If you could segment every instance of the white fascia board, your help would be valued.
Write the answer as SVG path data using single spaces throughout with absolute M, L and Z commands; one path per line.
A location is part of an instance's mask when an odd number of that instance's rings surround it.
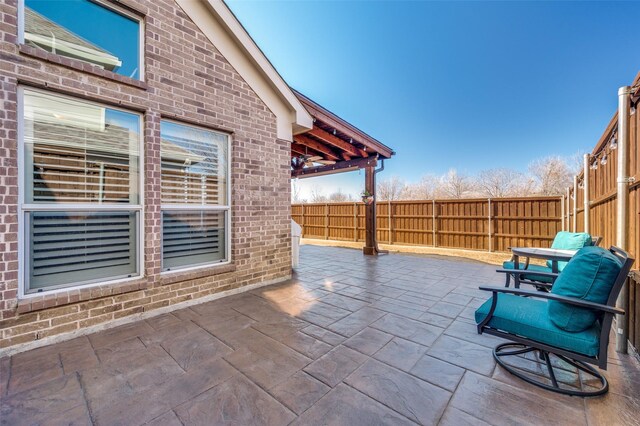
M 200 29 L 203 33 L 250 86 L 277 118 L 277 137 L 281 139 L 292 141 L 294 135 L 308 130 L 313 127 L 313 119 L 308 112 L 276 70 L 223 1 L 219 0 L 175 0 L 184 11 Z

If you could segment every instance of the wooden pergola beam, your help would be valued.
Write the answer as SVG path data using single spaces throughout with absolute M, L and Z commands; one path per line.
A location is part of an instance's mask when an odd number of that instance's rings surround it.
M 291 145 L 291 157 L 301 156 L 308 155 L 318 155 L 322 157 L 324 156 L 318 153 L 314 150 L 308 148 L 303 145 L 293 142 Z M 351 160 L 351 158 L 346 152 L 341 152 L 340 154 L 345 161 Z
M 345 151 L 348 155 L 356 157 L 368 157 L 368 153 L 365 151 L 356 147 L 353 145 L 324 130 L 317 127 L 315 127 L 306 133 L 315 137 L 319 139 L 325 143 L 333 146 L 340 149 L 340 150 Z
M 296 152 L 299 156 L 300 155 L 319 156 L 325 158 L 325 154 L 307 146 L 300 144 L 296 142 L 293 142 L 291 146 L 292 146 L 292 152 Z
M 304 146 L 296 143 L 295 142 L 291 144 L 291 148 L 292 156 L 294 155 L 292 154 L 301 155 L 306 155 L 307 153 Z
M 381 157 L 388 158 L 394 155 L 394 151 L 361 130 L 332 113 L 302 94 L 294 90 L 296 95 L 308 111 L 315 119 L 320 121 L 332 128 L 353 138 L 354 142 L 360 143 L 366 147 L 366 151 L 371 155 L 378 153 Z
M 303 178 L 324 175 L 333 174 L 346 171 L 349 169 L 355 170 L 368 167 L 377 167 L 377 156 L 374 157 L 352 159 L 348 161 L 340 161 L 333 165 L 328 165 L 312 167 L 307 167 L 300 170 L 292 170 L 291 173 L 292 178 L 298 177 L 299 178 Z
M 298 143 L 321 153 L 327 158 L 325 159 L 336 161 L 340 160 L 339 156 L 332 149 L 327 146 L 308 137 L 303 135 L 294 135 L 294 141 Z

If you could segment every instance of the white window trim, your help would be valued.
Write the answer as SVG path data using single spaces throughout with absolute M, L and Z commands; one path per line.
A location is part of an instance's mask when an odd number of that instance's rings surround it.
M 139 78 L 125 77 L 144 82 L 145 80 L 145 22 L 142 17 L 105 0 L 88 0 L 104 8 L 138 22 L 139 25 L 138 44 L 139 51 L 138 58 Z M 24 8 L 25 10 L 25 0 L 18 0 L 18 20 L 17 24 L 18 34 L 18 44 L 24 44 L 25 42 L 24 32 L 25 26 L 24 20 L 25 18 Z
M 137 280 L 144 277 L 145 218 L 144 199 L 145 178 L 144 161 L 144 117 L 142 113 L 98 103 L 75 97 L 24 86 L 18 86 L 17 128 L 18 141 L 17 145 L 18 153 L 17 157 L 18 175 L 18 204 L 17 208 L 18 222 L 18 299 L 25 299 L 64 292 L 69 290 L 89 288 L 98 286 L 114 284 Z M 25 204 L 25 185 L 24 102 L 24 92 L 25 88 L 30 91 L 38 92 L 84 102 L 102 107 L 137 115 L 140 123 L 139 142 L 139 173 L 138 204 L 124 206 L 116 204 L 66 203 L 51 203 Z M 99 281 L 92 281 L 85 284 L 79 283 L 61 287 L 57 287 L 39 292 L 27 292 L 26 288 L 28 269 L 25 227 L 25 213 L 32 211 L 59 211 L 62 204 L 65 210 L 74 211 L 125 211 L 136 212 L 138 216 L 137 221 L 138 229 L 136 243 L 136 249 L 138 273 L 129 277 L 120 277 L 109 280 Z
M 176 273 L 227 265 L 233 263 L 231 241 L 232 243 L 232 225 L 231 227 L 232 205 L 231 191 L 232 183 L 231 179 L 232 151 L 232 135 L 225 132 L 175 120 L 162 118 L 161 121 L 170 122 L 175 124 L 197 128 L 204 130 L 218 133 L 226 136 L 227 151 L 226 183 L 227 181 L 226 196 L 227 204 L 223 205 L 180 204 L 162 204 L 160 212 L 162 221 L 162 212 L 166 210 L 171 211 L 225 211 L 225 247 L 226 259 L 224 260 L 173 268 L 169 270 L 164 270 L 163 263 L 163 239 L 162 222 L 160 228 L 161 266 L 161 275 L 167 275 Z

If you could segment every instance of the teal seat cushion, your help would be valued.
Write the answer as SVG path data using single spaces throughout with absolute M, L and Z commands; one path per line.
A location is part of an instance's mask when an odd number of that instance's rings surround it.
M 606 304 L 613 286 L 622 266 L 618 258 L 606 249 L 589 245 L 579 250 L 556 280 L 551 293 L 601 304 Z M 593 310 L 572 305 L 557 301 L 549 301 L 548 306 L 549 317 L 556 326 L 566 331 L 577 332 L 589 329 L 602 313 Z
M 547 283 L 551 283 L 553 282 L 551 277 L 543 276 L 532 274 L 526 274 L 525 277 L 527 279 Z M 539 265 L 530 264 L 527 268 L 527 271 L 531 271 L 548 272 L 552 272 L 551 268 Z M 502 263 L 504 269 L 515 269 L 514 261 L 506 261 Z M 519 261 L 519 270 L 524 270 L 524 264 Z
M 562 231 L 557 233 L 550 248 L 562 250 L 578 250 L 586 246 L 592 246 L 592 238 L 590 234 L 586 233 L 577 233 Z M 558 262 L 558 271 L 562 273 L 568 262 Z M 552 262 L 547 260 L 547 266 L 552 269 Z
M 600 323 L 593 324 L 589 329 L 575 333 L 566 331 L 559 328 L 550 320 L 547 311 L 547 303 L 542 300 L 507 294 L 498 294 L 498 301 L 494 314 L 487 325 L 491 327 L 507 333 L 515 334 L 535 341 L 588 356 L 596 356 L 599 352 Z M 490 297 L 475 313 L 475 319 L 478 324 L 485 319 L 491 307 L 492 300 Z

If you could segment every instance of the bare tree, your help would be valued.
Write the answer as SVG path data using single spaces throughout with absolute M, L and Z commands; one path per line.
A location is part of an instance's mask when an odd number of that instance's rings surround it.
M 317 186 L 313 186 L 311 189 L 311 197 L 310 199 L 312 203 L 320 203 L 327 202 L 327 198 L 323 193 L 321 189 Z
M 573 176 L 573 172 L 565 159 L 559 156 L 551 156 L 535 160 L 529 166 L 529 171 L 536 181 L 537 187 L 536 192 L 541 195 L 560 195 L 564 193 L 567 187 L 572 184 Z
M 464 198 L 468 198 L 474 196 L 474 191 L 475 189 L 473 181 L 467 176 L 462 174 L 458 174 L 457 169 L 450 169 L 447 173 L 440 178 L 440 188 L 442 192 L 441 196 L 448 198 L 453 198 L 457 199 Z
M 522 173 L 508 168 L 497 168 L 480 171 L 477 176 L 476 181 L 476 185 L 478 189 L 483 196 L 494 198 L 513 196 L 526 196 L 531 194 L 533 182 Z
M 352 198 L 351 194 L 347 194 L 343 193 L 341 189 L 338 189 L 338 191 L 331 194 L 327 197 L 327 201 L 330 202 L 346 202 L 353 201 L 353 196 Z
M 392 176 L 390 179 L 384 180 L 377 184 L 376 192 L 376 196 L 378 200 L 383 201 L 393 201 L 401 199 L 401 196 L 406 187 L 406 183 L 396 176 Z
M 298 179 L 292 179 L 291 182 L 291 189 L 292 203 L 304 203 L 307 201 L 301 197 L 301 188 Z
M 415 200 L 431 200 L 437 198 L 440 192 L 440 182 L 438 177 L 432 174 L 428 174 L 423 176 L 419 182 L 407 185 L 401 196 L 402 199 Z

